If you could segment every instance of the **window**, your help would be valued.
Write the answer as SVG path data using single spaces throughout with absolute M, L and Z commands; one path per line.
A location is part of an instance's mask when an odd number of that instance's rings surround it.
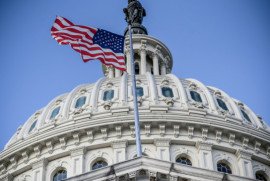
M 112 100 L 114 96 L 114 90 L 108 90 L 104 92 L 103 100 L 106 101 Z
M 190 91 L 191 98 L 195 101 L 198 102 L 202 102 L 202 100 L 200 94 L 194 91 Z
M 162 95 L 165 97 L 174 97 L 172 89 L 167 87 L 162 87 Z
M 77 100 L 75 106 L 75 108 L 79 108 L 83 106 L 84 105 L 86 101 L 86 97 L 84 96 L 82 97 L 81 97 L 78 99 Z
M 229 173 L 227 174 L 232 174 L 231 168 L 226 164 L 224 163 L 221 163 L 217 164 L 217 170 L 220 172 Z
M 192 166 L 192 165 L 191 161 L 187 158 L 183 157 L 180 157 L 175 160 L 177 161 L 175 162 L 180 163 L 184 165 L 187 165 Z
M 142 97 L 144 95 L 143 88 L 141 87 L 136 87 L 137 97 Z
M 106 166 L 109 164 L 105 161 L 101 160 L 102 161 L 97 161 L 97 162 L 93 164 L 92 169 L 93 170 L 95 170 Z
M 225 102 L 220 99 L 217 98 L 218 105 L 224 110 L 228 111 L 228 109 Z
M 247 121 L 251 122 L 250 118 L 249 117 L 245 111 L 241 110 L 242 113 L 244 117 Z
M 50 120 L 55 118 L 59 113 L 60 109 L 60 105 L 59 107 L 55 108 L 51 114 L 50 119 Z
M 59 181 L 63 180 L 67 178 L 67 171 L 63 169 L 58 171 L 57 172 L 53 177 L 53 181 Z
M 264 176 L 264 175 L 260 173 L 257 173 L 255 174 L 256 180 L 267 181 L 267 180 Z
M 138 63 L 136 63 L 135 66 L 135 73 L 137 76 L 140 72 L 140 69 Z
M 29 130 L 29 133 L 32 132 L 36 125 L 37 121 L 36 119 L 32 124 Z

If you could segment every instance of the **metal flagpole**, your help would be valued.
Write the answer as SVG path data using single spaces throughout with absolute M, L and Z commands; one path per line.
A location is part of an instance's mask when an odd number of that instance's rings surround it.
M 142 155 L 141 141 L 140 134 L 140 129 L 139 116 L 138 112 L 137 95 L 136 87 L 135 70 L 134 62 L 133 47 L 133 43 L 131 30 L 131 26 L 129 23 L 129 32 L 130 48 L 130 52 L 132 64 L 132 73 L 131 71 L 132 77 L 133 90 L 133 94 L 134 112 L 135 124 L 136 142 L 136 147 L 137 157 L 141 157 Z

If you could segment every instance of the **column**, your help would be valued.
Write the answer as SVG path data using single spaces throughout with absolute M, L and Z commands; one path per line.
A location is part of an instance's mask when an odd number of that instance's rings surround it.
M 86 151 L 85 147 L 80 147 L 82 148 L 77 148 L 70 150 L 70 154 L 72 165 L 71 163 L 72 169 L 72 176 L 78 175 L 84 173 L 84 161 L 85 149 Z
M 45 176 L 45 172 L 46 168 L 48 162 L 47 159 L 43 158 L 43 159 L 37 161 L 33 163 L 32 164 L 32 174 L 33 174 L 32 176 L 33 180 L 38 181 L 44 181 L 46 180 Z M 47 179 L 49 179 L 48 177 Z
M 132 69 L 131 64 L 131 57 L 130 50 L 130 46 L 126 46 L 126 51 L 125 49 L 126 53 L 126 62 L 127 72 L 130 76 L 131 72 L 131 67 Z
M 114 157 L 115 163 L 122 162 L 126 160 L 126 149 L 128 144 L 127 140 L 116 140 L 112 142 L 111 145 L 113 149 L 114 155 Z
M 209 169 L 210 170 L 214 170 L 213 166 L 212 153 L 212 145 L 211 143 L 203 142 L 197 142 L 196 144 L 197 150 L 198 148 L 199 158 L 201 168 Z
M 115 77 L 120 77 L 121 75 L 121 71 L 120 70 L 115 68 Z
M 156 50 L 153 54 L 153 71 L 154 75 L 159 75 L 159 65 L 158 60 L 159 62 L 158 57 L 159 50 Z
M 108 66 L 107 69 L 108 67 L 109 77 L 110 78 L 114 78 L 114 70 L 113 66 Z
M 240 150 L 237 150 L 236 154 L 240 170 L 240 175 L 245 177 L 254 178 L 253 171 L 252 163 L 251 159 L 252 153 L 248 152 L 249 151 L 242 150 L 238 149 Z
M 147 42 L 146 40 L 142 40 L 141 43 L 140 53 L 141 59 L 141 71 L 140 71 L 143 76 L 146 72 L 146 42 Z
M 158 155 L 159 155 L 159 159 L 167 161 L 170 161 L 170 144 L 171 140 L 169 139 L 163 138 L 165 139 L 159 138 L 158 138 L 154 140 L 154 143 L 157 149 Z
M 161 64 L 161 75 L 166 75 L 166 65 L 163 61 Z

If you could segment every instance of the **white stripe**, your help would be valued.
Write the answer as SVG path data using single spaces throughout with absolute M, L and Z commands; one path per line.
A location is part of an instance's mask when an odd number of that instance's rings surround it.
M 102 53 L 104 56 L 105 57 L 107 58 L 117 59 L 118 63 L 119 62 L 124 62 L 124 60 L 122 59 L 118 59 L 115 57 L 117 56 L 109 55 L 105 55 L 104 52 L 101 50 L 94 51 L 90 51 L 87 49 L 83 47 L 74 47 L 74 49 L 82 51 L 80 50 L 83 50 L 93 55 L 94 57 L 96 53 L 97 54 L 98 54 Z M 120 56 L 124 57 L 124 54 L 120 55 Z M 113 51 L 112 53 L 114 54 Z
M 62 29 L 56 22 L 55 24 L 54 22 L 53 27 L 57 29 L 58 31 Z M 55 32 L 54 30 L 53 32 Z
M 58 18 L 62 23 L 63 25 L 68 26 L 73 26 L 66 21 L 60 16 L 57 16 L 57 20 Z
M 111 64 L 115 66 L 116 67 L 118 67 L 126 69 L 126 66 L 124 65 L 120 65 L 116 62 L 114 62 L 106 61 L 103 56 L 99 55 L 100 56 L 91 57 L 87 55 L 83 55 L 83 58 L 86 59 L 94 59 L 101 58 L 105 60 L 103 61 L 107 64 Z M 116 58 L 115 60 L 117 60 Z
M 56 31 L 52 33 L 64 33 L 68 34 L 68 35 L 61 35 L 64 36 L 68 37 L 68 36 L 69 35 L 73 36 L 71 35 L 78 35 L 82 37 L 80 38 L 90 43 L 93 43 L 92 40 L 91 40 L 87 38 L 86 38 L 84 34 L 82 34 L 71 32 L 67 30 L 59 30 L 61 31 Z M 70 38 L 74 39 L 75 38 L 71 37 Z

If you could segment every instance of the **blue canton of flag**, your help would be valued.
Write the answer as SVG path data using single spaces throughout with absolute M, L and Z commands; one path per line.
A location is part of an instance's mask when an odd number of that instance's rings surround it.
M 123 53 L 124 51 L 124 45 L 125 37 L 120 35 L 115 34 L 102 29 L 98 29 L 98 30 L 94 36 L 93 39 L 93 43 L 96 44 L 97 44 L 103 48 L 110 49 L 111 49 L 116 53 Z

